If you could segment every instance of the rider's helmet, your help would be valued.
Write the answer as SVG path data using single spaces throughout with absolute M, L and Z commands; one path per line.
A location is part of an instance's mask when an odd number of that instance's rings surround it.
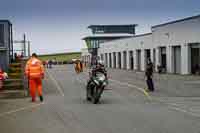
M 98 60 L 98 65 L 102 67 L 103 65 L 104 67 L 104 62 L 102 60 Z

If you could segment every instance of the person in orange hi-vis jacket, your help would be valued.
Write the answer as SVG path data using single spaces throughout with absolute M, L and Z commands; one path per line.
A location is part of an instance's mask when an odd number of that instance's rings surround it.
M 27 61 L 26 65 L 25 70 L 26 75 L 29 81 L 29 85 L 31 97 L 32 97 L 32 102 L 35 102 L 36 98 L 36 91 L 37 91 L 41 102 L 43 101 L 42 88 L 42 80 L 44 77 L 44 67 L 42 61 L 41 61 L 37 58 L 37 54 L 35 53 L 33 53 L 31 58 Z
M 76 60 L 74 66 L 74 68 L 77 74 L 80 73 L 80 67 L 79 60 Z

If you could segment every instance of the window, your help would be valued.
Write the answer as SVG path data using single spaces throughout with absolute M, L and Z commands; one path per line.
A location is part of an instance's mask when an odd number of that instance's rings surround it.
M 0 24 L 0 46 L 3 46 L 4 44 L 4 25 L 2 24 Z

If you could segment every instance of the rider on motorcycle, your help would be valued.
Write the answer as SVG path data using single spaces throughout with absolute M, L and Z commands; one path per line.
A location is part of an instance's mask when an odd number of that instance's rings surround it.
M 92 93 L 89 95 L 92 95 L 93 91 L 94 90 L 90 90 L 94 87 L 89 87 L 91 83 L 92 82 L 94 77 L 96 77 L 96 74 L 99 73 L 103 73 L 105 76 L 107 80 L 107 72 L 104 66 L 103 61 L 99 60 L 97 63 L 97 65 L 93 67 L 90 74 L 90 78 L 88 82 L 87 87 L 88 88 L 90 93 Z M 92 98 L 88 97 L 86 98 L 89 100 Z
M 97 75 L 95 74 L 98 72 L 99 72 L 104 74 L 107 79 L 107 72 L 105 68 L 102 60 L 100 60 L 100 62 L 99 60 L 97 64 L 92 70 L 92 77 Z

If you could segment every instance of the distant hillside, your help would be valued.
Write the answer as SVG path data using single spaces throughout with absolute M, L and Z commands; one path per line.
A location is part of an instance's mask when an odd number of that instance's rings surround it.
M 75 58 L 75 59 L 79 59 L 81 56 L 81 52 L 71 52 L 69 53 L 57 53 L 53 54 L 39 55 L 39 57 L 41 60 L 45 60 L 56 59 L 58 61 L 70 61 Z

